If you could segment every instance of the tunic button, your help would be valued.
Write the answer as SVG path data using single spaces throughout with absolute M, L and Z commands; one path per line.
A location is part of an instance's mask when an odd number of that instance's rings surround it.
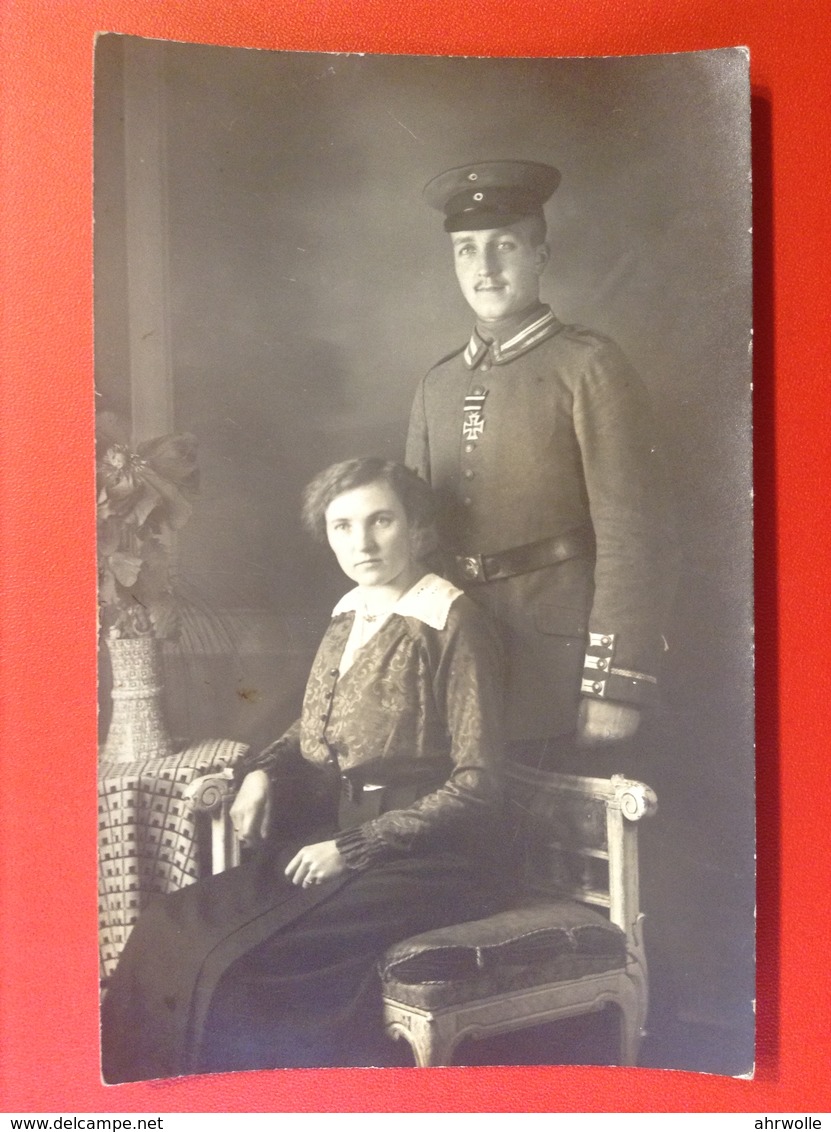
M 488 360 L 484 360 L 481 364 L 480 369 L 485 372 L 489 371 L 491 364 Z
M 601 659 L 597 661 L 597 668 L 601 670 L 605 670 L 607 663 L 606 661 Z
M 473 478 L 475 473 L 470 469 L 465 469 L 464 473 L 464 477 L 469 480 Z
M 483 387 L 479 386 L 476 386 L 473 391 L 473 396 L 479 396 L 483 395 L 484 391 Z
M 469 497 L 464 497 L 463 502 L 464 506 L 468 507 L 472 505 L 472 499 Z
M 339 673 L 337 668 L 334 668 L 330 670 L 330 675 L 334 677 L 337 677 Z
M 467 453 L 471 453 L 476 447 L 474 443 L 466 443 L 463 450 Z
M 603 684 L 600 682 L 595 682 L 592 684 L 592 688 L 595 693 L 600 693 L 603 689 Z
M 611 638 L 607 636 L 603 636 L 601 639 L 601 645 L 608 648 L 611 644 Z

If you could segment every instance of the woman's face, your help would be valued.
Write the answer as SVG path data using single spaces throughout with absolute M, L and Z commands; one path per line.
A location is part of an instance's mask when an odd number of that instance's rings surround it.
M 341 568 L 349 578 L 364 587 L 399 586 L 410 587 L 416 566 L 411 543 L 411 530 L 403 505 L 390 485 L 384 481 L 377 481 L 344 492 L 331 502 L 325 512 L 326 529 L 328 540 Z

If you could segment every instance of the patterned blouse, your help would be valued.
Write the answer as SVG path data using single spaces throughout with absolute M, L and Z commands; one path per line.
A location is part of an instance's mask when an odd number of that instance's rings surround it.
M 339 833 L 335 841 L 349 868 L 362 869 L 391 856 L 447 849 L 471 852 L 494 831 L 501 807 L 502 711 L 502 675 L 496 635 L 482 611 L 456 588 L 437 575 L 427 574 L 399 600 L 390 616 L 354 656 L 351 666 L 341 675 L 339 665 L 358 607 L 357 591 L 353 590 L 338 602 L 313 664 L 305 692 L 301 718 L 277 741 L 258 754 L 247 755 L 237 773 L 266 769 L 273 783 L 278 823 L 299 833 L 325 821 L 334 823 L 343 791 L 353 800 L 377 793 L 381 813 Z

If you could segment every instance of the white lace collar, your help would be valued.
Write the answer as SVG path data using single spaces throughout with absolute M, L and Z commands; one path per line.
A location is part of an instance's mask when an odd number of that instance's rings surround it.
M 441 576 L 430 573 L 425 575 L 400 597 L 390 612 L 417 619 L 437 630 L 441 630 L 445 627 L 451 605 L 463 592 Z M 360 595 L 360 587 L 356 587 L 341 598 L 332 611 L 332 617 L 349 612 L 357 612 L 363 605 Z

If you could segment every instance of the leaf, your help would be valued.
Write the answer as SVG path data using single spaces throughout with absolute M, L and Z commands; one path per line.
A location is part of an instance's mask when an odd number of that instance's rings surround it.
M 99 582 L 99 603 L 104 606 L 116 606 L 119 602 L 119 593 L 115 577 L 110 569 L 107 567 L 101 570 Z
M 158 474 L 151 467 L 143 467 L 139 474 L 164 500 L 167 505 L 167 520 L 173 527 L 178 529 L 184 525 L 192 513 L 192 505 L 174 483 L 168 482 Z
M 197 487 L 198 471 L 196 459 L 197 442 L 192 434 L 184 433 L 159 437 L 140 444 L 137 450 L 140 457 L 165 480 L 194 491 Z
M 180 625 L 178 613 L 173 598 L 169 596 L 151 603 L 146 608 L 156 636 L 161 639 L 168 639 L 178 635 Z
M 141 558 L 126 553 L 122 551 L 117 551 L 109 557 L 109 566 L 113 574 L 119 583 L 126 588 L 131 588 L 136 584 L 142 565 Z
M 137 477 L 142 483 L 143 491 L 134 504 L 130 518 L 138 526 L 142 526 L 147 519 L 159 505 L 164 497 L 163 493 L 159 492 L 155 487 L 145 480 L 147 469 L 142 469 L 137 473 Z
M 159 601 L 167 601 L 170 597 L 169 564 L 169 556 L 164 552 L 164 548 L 153 542 L 145 545 L 143 561 L 143 566 L 133 591 L 135 598 L 147 607 Z
M 99 557 L 103 558 L 108 557 L 117 551 L 121 540 L 121 524 L 109 516 L 101 519 L 98 524 L 97 534 L 98 538 L 97 543 Z

